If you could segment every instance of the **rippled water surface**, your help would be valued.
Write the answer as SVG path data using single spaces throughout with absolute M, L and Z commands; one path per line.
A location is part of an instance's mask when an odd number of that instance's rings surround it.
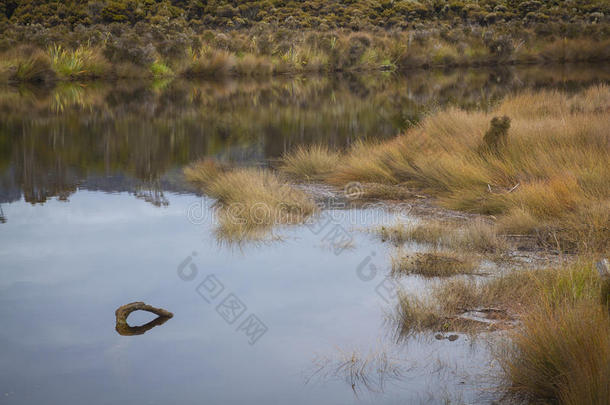
M 417 72 L 402 78 L 393 75 L 289 78 L 260 81 L 59 84 L 53 87 L 0 87 L 0 317 L 0 403 L 105 404 L 283 403 L 306 404 L 476 402 L 488 400 L 487 378 L 491 367 L 484 338 L 474 344 L 466 335 L 453 342 L 426 337 L 397 341 L 388 320 L 396 299 L 388 285 L 389 248 L 365 230 L 372 226 L 394 221 L 396 216 L 413 221 L 408 212 L 378 207 L 345 208 L 333 205 L 309 225 L 277 229 L 275 240 L 257 244 L 232 245 L 215 240 L 211 201 L 184 182 L 180 169 L 190 162 L 208 155 L 237 165 L 271 165 L 285 152 L 298 145 L 321 143 L 340 150 L 361 139 L 386 139 L 417 123 L 426 113 L 449 106 L 486 110 L 505 95 L 531 88 L 555 88 L 565 92 L 610 78 L 609 72 L 582 68 L 532 69 L 489 71 Z M 115 308 L 133 301 L 141 301 L 173 311 L 175 317 L 137 336 L 122 336 L 115 329 Z M 342 249 L 334 249 L 327 236 L 338 225 L 351 241 Z M 400 281 L 405 289 L 425 290 L 426 282 L 413 278 Z M 147 324 L 154 316 L 135 312 L 129 319 L 131 325 Z M 349 362 L 356 358 L 365 373 L 350 376 Z

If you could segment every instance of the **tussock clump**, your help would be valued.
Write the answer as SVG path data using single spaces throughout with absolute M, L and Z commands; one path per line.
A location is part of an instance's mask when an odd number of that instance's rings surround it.
M 606 310 L 595 303 L 584 301 L 575 304 L 544 302 L 534 309 L 522 319 L 523 326 L 510 335 L 510 340 L 503 349 L 497 351 L 496 355 L 504 374 L 507 391 L 516 397 L 535 402 L 570 404 L 608 404 L 610 400 L 610 318 Z
M 448 245 L 458 247 L 464 250 L 486 253 L 500 253 L 506 251 L 509 247 L 508 241 L 503 237 L 498 234 L 497 227 L 479 218 L 472 221 L 463 228 L 457 230 L 449 237 L 453 240 Z
M 409 295 L 399 290 L 397 303 L 394 311 L 389 318 L 394 324 L 396 328 L 396 338 L 404 339 L 409 337 L 418 332 L 424 332 L 441 330 L 447 326 L 446 317 L 439 307 L 432 302 Z
M 89 47 L 81 46 L 74 50 L 67 49 L 59 45 L 53 45 L 48 50 L 53 70 L 63 77 L 71 79 L 78 78 L 94 78 L 101 77 L 110 71 L 110 65 L 103 57 L 100 52 Z
M 425 223 L 405 224 L 400 222 L 392 225 L 382 226 L 376 230 L 383 242 L 388 241 L 398 245 L 408 242 L 415 242 L 436 245 L 440 245 L 445 236 L 453 227 L 447 222 L 435 221 L 430 221 Z
M 430 252 L 422 253 L 402 254 L 400 251 L 396 256 L 392 258 L 392 275 L 416 274 L 426 277 L 448 277 L 461 274 L 473 274 L 478 264 L 476 260 L 450 252 Z
M 280 170 L 296 178 L 306 180 L 322 180 L 338 166 L 340 155 L 336 152 L 332 152 L 327 146 L 317 145 L 306 147 L 299 146 L 294 152 L 286 154 L 282 157 L 282 162 Z
M 243 76 L 270 76 L 273 72 L 273 66 L 272 62 L 268 59 L 264 57 L 259 56 L 252 54 L 248 54 L 236 59 L 235 69 L 236 73 Z
M 383 162 L 378 152 L 379 148 L 378 144 L 371 144 L 359 141 L 352 147 L 346 155 L 342 157 L 341 164 L 333 173 L 328 176 L 328 180 L 331 184 L 344 185 L 353 181 L 364 183 L 396 184 L 398 181 L 391 168 L 387 163 Z
M 226 51 L 220 50 L 208 50 L 192 57 L 182 72 L 183 75 L 189 77 L 222 77 L 227 76 L 234 71 L 236 64 L 235 56 Z
M 507 250 L 509 246 L 508 241 L 498 234 L 497 226 L 479 218 L 463 226 L 456 222 L 448 221 L 429 221 L 413 224 L 404 224 L 400 223 L 389 226 L 382 226 L 377 231 L 383 242 L 387 240 L 398 245 L 408 242 L 414 242 L 432 245 L 437 248 L 449 248 L 464 251 L 483 253 L 501 253 Z
M 301 190 L 284 182 L 273 172 L 263 169 L 233 169 L 223 168 L 211 161 L 205 160 L 191 165 L 184 170 L 187 180 L 199 185 L 205 193 L 217 200 L 218 204 L 217 218 L 219 222 L 218 234 L 225 240 L 235 240 L 260 239 L 267 235 L 268 231 L 275 225 L 302 223 L 316 211 L 316 206 L 312 199 Z
M 10 80 L 22 82 L 48 82 L 54 80 L 56 77 L 56 73 L 52 70 L 51 61 L 45 53 L 41 51 L 34 51 L 28 55 L 18 55 L 13 63 L 14 63 L 10 76 Z
M 211 159 L 203 159 L 194 164 L 192 164 L 184 168 L 184 174 L 187 180 L 188 181 L 204 188 L 208 187 L 214 180 L 218 179 L 220 175 L 226 172 L 227 168 Z

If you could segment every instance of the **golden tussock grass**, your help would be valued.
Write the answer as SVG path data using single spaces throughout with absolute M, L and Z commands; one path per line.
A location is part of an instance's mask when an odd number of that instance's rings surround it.
M 526 92 L 508 97 L 489 113 L 449 109 L 428 117 L 417 127 L 391 141 L 378 144 L 357 143 L 341 160 L 341 164 L 324 179 L 333 184 L 342 185 L 352 181 L 392 184 L 407 184 L 433 196 L 446 208 L 497 216 L 501 232 L 537 234 L 541 242 L 562 250 L 586 252 L 602 252 L 610 250 L 610 219 L 608 207 L 610 199 L 610 114 L 610 86 L 597 85 L 574 95 L 553 91 Z M 506 115 L 511 119 L 505 144 L 499 145 L 497 151 L 484 148 L 483 139 L 493 117 Z
M 452 252 L 440 252 L 410 253 L 406 254 L 400 251 L 392 258 L 392 276 L 414 274 L 426 277 L 449 277 L 462 274 L 473 274 L 479 262 L 473 258 Z
M 335 170 L 339 163 L 340 154 L 332 151 L 326 146 L 318 145 L 314 145 L 309 147 L 299 147 L 294 151 L 283 156 L 280 168 L 281 171 L 288 174 L 292 177 L 304 180 L 320 180 L 324 178 L 334 170 Z
M 461 224 L 455 221 L 448 221 L 432 220 L 414 224 L 397 223 L 389 226 L 382 226 L 376 230 L 382 241 L 389 241 L 398 245 L 408 242 L 414 242 L 433 245 L 438 248 L 442 247 L 471 252 L 486 253 L 502 253 L 510 247 L 508 241 L 498 233 L 496 225 L 477 217 L 465 224 Z
M 240 75 L 245 76 L 270 76 L 273 72 L 273 65 L 272 61 L 265 57 L 249 53 L 237 58 L 235 68 L 235 72 Z
M 189 77 L 223 77 L 229 75 L 235 70 L 236 62 L 236 57 L 227 51 L 211 49 L 205 49 L 198 55 L 193 55 L 189 61 L 187 61 L 185 66 L 182 71 L 182 75 Z
M 217 200 L 217 218 L 219 222 L 218 234 L 222 239 L 229 240 L 262 239 L 274 225 L 302 223 L 316 211 L 316 206 L 312 199 L 301 190 L 286 183 L 274 172 L 264 169 L 249 168 L 245 169 L 232 169 L 224 168 L 210 160 L 204 160 L 188 166 L 184 171 L 187 180 L 201 187 L 206 194 Z
M 503 371 L 507 392 L 519 398 L 538 403 L 583 404 L 593 404 L 606 405 L 610 403 L 610 318 L 607 310 L 594 302 L 581 301 L 576 303 L 564 302 L 560 304 L 545 302 L 527 314 L 522 320 L 522 326 L 510 335 L 510 341 L 495 353 Z
M 406 304 L 398 302 L 401 313 L 409 308 L 409 317 L 416 319 L 423 317 L 427 320 L 432 313 L 437 319 L 451 319 L 464 312 L 485 308 L 493 308 L 515 317 L 521 317 L 544 301 L 560 303 L 566 302 L 573 303 L 584 301 L 599 303 L 601 290 L 599 278 L 590 263 L 577 262 L 571 265 L 539 269 L 517 270 L 496 276 L 485 281 L 462 278 L 446 280 L 433 285 L 429 295 L 419 298 L 402 293 L 400 300 L 407 300 Z M 416 323 L 412 325 L 402 325 L 402 329 L 412 329 L 416 331 L 429 330 Z

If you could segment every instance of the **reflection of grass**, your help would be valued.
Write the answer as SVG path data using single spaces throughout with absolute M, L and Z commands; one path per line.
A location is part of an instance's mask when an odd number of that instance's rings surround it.
M 427 277 L 448 277 L 461 274 L 472 274 L 478 265 L 477 261 L 469 257 L 451 252 L 435 252 L 415 253 L 405 254 L 399 251 L 392 259 L 392 275 L 407 274 L 415 274 Z
M 387 350 L 383 348 L 364 353 L 358 350 L 345 351 L 338 348 L 336 354 L 331 356 L 320 356 L 314 360 L 315 372 L 307 379 L 310 380 L 315 377 L 326 379 L 333 379 L 337 378 L 343 380 L 351 387 L 355 394 L 365 390 L 372 392 L 383 392 L 387 383 L 399 380 L 403 377 L 407 369 L 405 361 L 394 357 Z
M 261 169 L 241 169 L 227 170 L 210 161 L 203 160 L 190 166 L 185 169 L 185 177 L 190 181 L 201 186 L 205 193 L 218 200 L 219 210 L 217 217 L 219 221 L 219 231 L 222 238 L 230 240 L 259 239 L 266 235 L 266 231 L 275 225 L 301 223 L 315 212 L 316 207 L 313 201 L 302 191 L 285 183 L 272 171 Z

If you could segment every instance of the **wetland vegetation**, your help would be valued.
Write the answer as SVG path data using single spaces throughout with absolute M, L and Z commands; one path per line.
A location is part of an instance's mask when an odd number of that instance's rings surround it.
M 603 84 L 590 87 L 571 95 L 555 91 L 526 92 L 509 96 L 487 112 L 451 108 L 428 115 L 419 123 L 394 139 L 372 142 L 357 141 L 343 152 L 319 145 L 299 148 L 283 157 L 277 169 L 293 180 L 324 182 L 341 188 L 357 182 L 362 187 L 376 189 L 375 199 L 396 200 L 396 187 L 403 188 L 405 196 L 427 194 L 440 206 L 474 215 L 466 221 L 433 220 L 416 224 L 399 224 L 377 228 L 380 239 L 400 246 L 410 241 L 431 246 L 432 251 L 404 253 L 400 247 L 392 260 L 391 276 L 397 277 L 414 274 L 430 278 L 450 278 L 434 285 L 426 299 L 401 291 L 392 319 L 396 326 L 396 338 L 405 339 L 416 333 L 458 331 L 471 333 L 508 328 L 508 338 L 495 353 L 503 373 L 506 392 L 512 396 L 534 402 L 541 401 L 606 404 L 608 397 L 610 352 L 607 337 L 610 326 L 602 282 L 592 266 L 594 261 L 610 249 L 610 202 L 609 185 L 610 152 L 609 123 L 610 89 Z M 534 243 L 529 248 L 548 254 L 565 255 L 561 264 L 534 269 L 522 262 L 510 262 L 509 255 L 522 238 Z M 476 274 L 481 258 L 508 262 L 505 273 L 493 275 L 490 280 L 462 279 L 452 277 Z M 198 170 L 204 170 L 208 162 L 194 164 Z M 366 192 L 357 194 L 356 198 L 371 198 Z M 584 353 L 582 341 L 593 351 Z
M 13 1 L 0 2 L 0 50 L 1 54 L 0 77 L 3 81 L 26 81 L 81 80 L 93 78 L 175 77 L 267 76 L 281 74 L 386 70 L 397 71 L 416 68 L 581 62 L 604 62 L 610 58 L 609 25 L 610 11 L 606 2 L 594 0 L 574 0 L 567 2 L 548 2 L 512 0 L 468 1 L 407 0 L 392 2 L 347 2 L 217 1 L 212 2 L 116 0 L 99 2 Z
M 489 340 L 491 369 L 493 401 L 610 405 L 610 274 L 603 259 L 610 254 L 610 131 L 610 6 L 603 0 L 538 1 L 534 0 L 266 1 L 117 0 L 95 1 L 58 1 L 0 0 L 0 203 L 16 210 L 0 211 L 1 227 L 11 223 L 13 212 L 41 213 L 53 198 L 68 204 L 71 198 L 100 199 L 100 190 L 118 200 L 124 191 L 146 202 L 146 208 L 171 210 L 170 198 L 201 196 L 200 208 L 214 216 L 213 239 L 219 245 L 261 245 L 276 261 L 253 255 L 262 265 L 241 275 L 243 279 L 260 287 L 277 282 L 269 294 L 294 289 L 272 304 L 291 314 L 274 312 L 278 337 L 262 362 L 272 361 L 277 349 L 310 350 L 320 326 L 322 341 L 350 333 L 329 328 L 368 307 L 369 295 L 349 304 L 350 314 L 333 307 L 349 289 L 346 277 L 325 292 L 324 286 L 305 287 L 312 277 L 298 278 L 313 250 L 297 250 L 329 213 L 376 211 L 366 204 L 384 203 L 381 211 L 395 214 L 407 205 L 409 212 L 388 223 L 341 223 L 345 232 L 369 237 L 331 242 L 335 258 L 321 257 L 318 267 L 333 259 L 338 273 L 355 264 L 358 272 L 368 268 L 375 277 L 379 272 L 396 287 L 384 301 L 390 346 L 366 351 L 339 348 L 336 356 L 321 356 L 314 361 L 316 378 L 341 380 L 358 396 L 367 391 L 378 393 L 407 377 L 414 366 L 395 352 L 435 336 L 438 345 Z M 226 270 L 240 260 L 206 247 L 206 264 Z M 38 259 L 17 249 L 2 253 L 14 268 L 26 269 Z M 370 247 L 384 251 L 383 266 L 370 263 L 376 252 L 352 264 L 353 255 Z M 160 248 L 187 233 L 181 222 L 167 234 L 157 235 Z M 283 384 L 274 381 L 295 372 L 273 362 L 281 375 L 268 374 L 274 385 L 255 384 L 271 392 Z M 129 329 L 117 327 L 120 335 L 140 335 L 168 319 Z M 300 333 L 285 332 L 299 308 L 304 312 Z M 31 273 L 7 286 L 29 293 Z M 130 248 L 149 231 L 139 223 L 131 232 Z M 168 324 L 179 325 L 189 306 L 177 299 L 177 316 Z M 162 286 L 151 284 L 141 294 L 156 294 L 175 285 L 165 280 Z M 278 228 L 293 236 L 296 249 L 284 244 Z M 132 210 L 137 220 L 154 223 L 157 217 Z M 190 357 L 191 349 L 181 335 L 174 343 Z M 197 274 L 193 253 L 180 264 Z M 355 318 L 356 334 L 375 329 Z M 79 225 L 114 220 L 109 216 L 88 218 Z M 140 275 L 138 282 L 125 282 L 134 290 L 148 277 Z M 127 264 L 135 255 L 116 252 Z M 9 338 L 13 353 L 24 349 Z M 282 273 L 264 273 L 268 267 L 283 269 Z M 216 331 L 222 343 L 233 338 Z M 244 363 L 262 363 L 259 354 Z M 96 293 L 104 284 L 94 276 Z M 110 260 L 105 249 L 98 261 Z M 107 352 L 121 349 L 114 341 Z M 125 217 L 113 223 L 120 230 Z M 273 256 L 283 248 L 291 254 Z M 222 353 L 233 353 L 233 342 Z M 286 344 L 304 337 L 298 346 Z M 251 377 L 261 372 L 247 368 Z

